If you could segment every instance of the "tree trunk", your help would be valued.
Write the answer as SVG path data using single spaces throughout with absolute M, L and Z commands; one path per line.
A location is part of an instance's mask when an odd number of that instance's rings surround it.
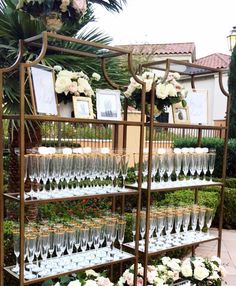
M 16 152 L 16 148 L 19 148 L 20 144 L 20 135 L 18 125 L 17 128 L 13 127 L 12 121 L 10 122 L 8 131 L 9 135 L 9 147 L 10 151 L 9 158 L 9 170 L 8 193 L 20 193 L 20 177 L 19 160 L 18 156 Z M 25 150 L 31 148 L 40 146 L 42 141 L 41 130 L 39 123 L 33 121 L 31 126 L 29 126 L 29 131 L 25 129 Z M 27 220 L 35 220 L 37 216 L 38 212 L 36 205 L 31 205 L 26 207 L 25 214 Z M 7 217 L 14 219 L 18 217 L 17 211 L 14 204 L 12 204 L 12 207 L 8 208 Z M 30 183 L 28 179 L 25 184 L 25 192 L 30 192 Z

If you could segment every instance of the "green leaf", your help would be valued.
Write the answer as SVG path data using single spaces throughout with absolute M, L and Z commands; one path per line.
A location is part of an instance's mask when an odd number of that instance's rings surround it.
M 182 106 L 185 107 L 187 106 L 187 104 L 186 100 L 182 100 Z

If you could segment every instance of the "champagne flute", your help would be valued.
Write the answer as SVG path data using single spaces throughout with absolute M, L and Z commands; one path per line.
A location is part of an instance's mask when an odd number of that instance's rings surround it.
M 168 179 L 168 184 L 170 187 L 172 182 L 171 179 L 171 174 L 173 173 L 174 169 L 174 155 L 171 153 L 167 153 L 166 158 L 166 171 Z
M 123 256 L 123 251 L 122 246 L 124 239 L 126 225 L 126 221 L 122 219 L 120 220 L 118 220 L 118 240 L 120 245 L 121 257 Z
M 19 273 L 19 265 L 18 260 L 20 253 L 20 233 L 19 229 L 15 229 L 14 231 L 13 229 L 13 240 L 14 252 L 16 259 L 16 264 L 14 268 L 12 268 L 12 271 L 16 273 Z
M 205 222 L 205 220 L 206 208 L 204 206 L 200 206 L 199 209 L 199 226 L 200 234 L 199 232 L 200 239 L 203 235 L 203 234 L 202 230 L 204 226 Z
M 133 161 L 134 171 L 136 178 L 136 182 L 138 185 L 138 177 L 139 163 L 139 153 L 133 153 Z
M 125 155 L 121 155 L 121 173 L 123 181 L 123 191 L 125 191 L 125 180 L 127 176 L 128 167 L 129 161 L 129 154 L 123 154 Z
M 27 255 L 29 263 L 28 267 L 30 270 L 29 274 L 28 272 L 27 275 L 27 279 L 32 279 L 36 278 L 36 274 L 35 276 L 32 272 L 34 256 L 35 255 L 36 243 L 37 236 L 33 233 L 32 234 L 28 234 L 25 238 L 27 241 L 28 252 Z
M 212 208 L 206 208 L 205 221 L 206 221 L 207 231 L 207 236 L 210 236 L 210 229 L 212 222 L 214 214 L 214 209 Z
M 93 230 L 93 243 L 95 251 L 95 261 L 97 261 L 97 256 L 99 245 L 100 234 L 102 227 L 100 224 L 95 224 Z
M 141 244 L 141 245 L 144 249 L 144 239 L 145 233 L 146 219 L 146 215 L 145 211 L 141 211 L 140 214 L 140 229 L 141 241 L 142 239 Z
M 55 249 L 55 245 L 54 238 L 55 234 L 54 236 L 54 229 L 52 228 L 53 229 L 49 229 L 49 251 L 48 249 L 49 253 L 51 259 L 53 254 L 53 253 Z
M 183 209 L 181 208 L 177 208 L 175 212 L 174 225 L 175 225 L 176 241 L 178 243 L 179 243 L 180 231 L 182 225 L 183 219 Z
M 174 151 L 174 163 L 175 169 L 176 179 L 176 183 L 178 184 L 180 172 L 181 172 L 182 161 L 182 157 L 181 150 L 177 148 L 175 148 Z
M 184 174 L 185 178 L 185 180 L 184 180 L 187 184 L 187 175 L 189 171 L 190 157 L 189 153 L 188 152 L 184 150 L 184 152 L 182 154 L 182 170 Z
M 183 236 L 183 240 L 186 241 L 187 241 L 187 233 L 190 221 L 190 211 L 187 207 L 185 210 L 184 208 L 183 215 L 183 232 L 184 232 Z
M 210 182 L 212 182 L 212 177 L 214 170 L 215 162 L 216 154 L 216 150 L 214 149 L 209 149 L 208 157 L 209 159 L 209 166 L 210 178 Z
M 195 236 L 196 233 L 195 233 L 197 226 L 199 214 L 199 209 L 197 205 L 193 205 L 191 209 L 191 226 L 193 233 L 194 238 Z
M 132 231 L 133 241 L 133 245 L 135 245 L 135 241 L 136 229 L 136 209 L 133 209 L 132 212 Z

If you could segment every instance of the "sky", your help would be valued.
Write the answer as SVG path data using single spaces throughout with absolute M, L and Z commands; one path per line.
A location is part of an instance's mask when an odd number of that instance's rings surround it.
M 127 0 L 127 4 L 119 14 L 109 12 L 105 9 L 101 7 L 95 7 L 95 15 L 97 19 L 97 23 L 93 25 L 109 35 L 113 38 L 112 44 L 139 44 L 148 43 L 152 44 L 167 43 L 195 42 L 197 58 L 203 57 L 213 53 L 221 53 L 230 54 L 227 43 L 227 37 L 234 26 L 236 26 L 236 0 L 179 0 Z

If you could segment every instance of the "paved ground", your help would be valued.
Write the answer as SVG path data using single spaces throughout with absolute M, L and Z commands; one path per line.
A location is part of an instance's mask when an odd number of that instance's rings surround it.
M 226 268 L 227 274 L 225 278 L 224 277 L 224 281 L 223 285 L 232 286 L 236 286 L 236 230 L 223 230 L 223 236 L 222 245 L 221 256 L 222 262 L 225 268 Z M 218 242 L 214 241 L 213 242 L 205 243 L 201 244 L 196 250 L 196 255 L 204 257 L 209 257 L 217 254 L 217 243 Z M 216 230 L 212 229 L 211 233 L 216 233 Z

